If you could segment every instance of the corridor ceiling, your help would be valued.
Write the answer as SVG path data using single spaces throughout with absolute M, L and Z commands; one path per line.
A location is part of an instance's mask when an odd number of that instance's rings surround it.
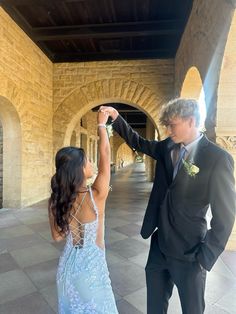
M 71 62 L 107 60 L 122 60 L 160 58 L 174 58 L 192 7 L 193 0 L 0 0 L 1 6 L 11 17 L 53 62 Z

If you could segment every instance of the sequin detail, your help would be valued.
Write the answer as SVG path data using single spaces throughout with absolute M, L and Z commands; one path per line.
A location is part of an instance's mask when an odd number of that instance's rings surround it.
M 58 300 L 58 306 L 59 314 L 118 314 L 113 293 L 105 256 L 105 249 L 101 249 L 96 243 L 98 224 L 98 210 L 94 201 L 91 188 L 89 188 L 91 198 L 96 215 L 96 220 L 90 223 L 82 224 L 83 228 L 83 235 L 82 242 L 80 238 L 77 244 L 74 240 L 75 238 L 71 232 L 68 233 L 64 249 L 59 261 L 57 276 Z

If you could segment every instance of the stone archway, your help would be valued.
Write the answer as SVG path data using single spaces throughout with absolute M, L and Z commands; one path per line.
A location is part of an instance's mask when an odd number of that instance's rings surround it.
M 110 80 L 103 80 L 95 81 L 80 87 L 73 91 L 63 102 L 58 108 L 55 113 L 53 119 L 54 145 L 54 152 L 61 147 L 69 144 L 71 136 L 76 124 L 79 120 L 86 112 L 99 105 L 115 102 L 116 103 L 124 103 L 137 108 L 144 112 L 149 118 L 157 129 L 158 109 L 160 102 L 155 95 L 150 89 L 143 85 L 134 81 L 112 79 Z
M 205 95 L 202 80 L 200 74 L 198 70 L 195 66 L 192 66 L 188 71 L 185 77 L 184 81 L 182 85 L 181 92 L 180 96 L 183 98 L 190 98 L 198 100 L 200 106 L 201 116 L 201 121 L 200 123 L 201 127 L 204 127 L 204 123 L 206 116 L 206 110 Z
M 2 135 L 3 145 L 3 154 L 2 158 L 3 162 L 3 207 L 17 207 L 21 206 L 21 129 L 19 116 L 15 108 L 11 102 L 6 98 L 0 95 L 0 118 L 2 126 L 2 130 L 3 136 Z

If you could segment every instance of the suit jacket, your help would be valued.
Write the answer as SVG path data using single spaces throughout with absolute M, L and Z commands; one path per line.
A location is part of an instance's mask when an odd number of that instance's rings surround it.
M 198 260 L 205 269 L 210 270 L 218 257 L 224 249 L 234 224 L 236 203 L 234 174 L 234 163 L 231 155 L 210 141 L 204 136 L 199 142 L 196 150 L 188 158 L 201 170 L 194 177 L 190 176 L 183 165 L 173 181 L 173 168 L 171 156 L 171 151 L 176 144 L 169 138 L 162 141 L 151 141 L 143 138 L 129 126 L 123 118 L 119 115 L 117 119 L 113 122 L 113 127 L 129 146 L 152 157 L 157 160 L 153 187 L 151 192 L 142 227 L 141 234 L 143 238 L 148 238 L 157 228 L 159 246 L 162 252 L 167 256 L 186 261 L 194 261 Z M 205 216 L 210 206 L 212 214 L 211 227 L 208 231 Z

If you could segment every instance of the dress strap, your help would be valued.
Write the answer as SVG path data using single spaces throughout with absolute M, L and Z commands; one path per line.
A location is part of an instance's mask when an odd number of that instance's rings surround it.
M 74 214 L 71 214 L 71 216 L 77 220 L 75 216 L 76 216 L 76 214 L 80 209 L 83 204 L 84 201 L 87 193 L 87 190 L 84 194 L 84 195 L 81 202 L 80 203 L 76 210 Z
M 89 190 L 91 199 L 93 206 L 95 212 L 98 217 L 98 209 L 94 199 L 93 194 L 91 187 L 92 186 L 89 186 Z

